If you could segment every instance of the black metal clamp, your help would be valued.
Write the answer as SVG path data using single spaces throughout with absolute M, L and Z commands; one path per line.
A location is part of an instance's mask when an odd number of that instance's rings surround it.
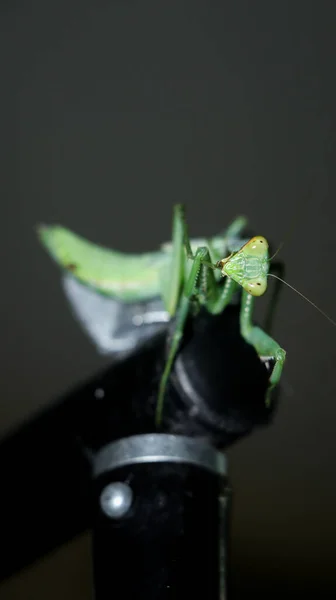
M 230 306 L 217 318 L 203 313 L 189 322 L 167 391 L 162 429 L 156 432 L 154 424 L 157 388 L 165 356 L 166 336 L 162 333 L 124 360 L 118 362 L 41 413 L 0 444 L 0 470 L 2 478 L 2 492 L 0 498 L 0 553 L 0 578 L 6 577 L 88 528 L 92 528 L 95 600 L 105 600 L 117 592 L 119 600 L 138 598 L 154 599 L 191 597 L 224 598 L 227 590 L 227 532 L 229 493 L 226 459 L 223 450 L 259 425 L 267 424 L 273 415 L 264 402 L 269 373 L 253 349 L 241 338 L 239 330 L 239 306 Z

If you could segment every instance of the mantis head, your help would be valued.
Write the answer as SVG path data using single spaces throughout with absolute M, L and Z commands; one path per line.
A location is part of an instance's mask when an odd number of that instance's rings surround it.
M 236 252 L 226 259 L 223 259 L 219 264 L 222 269 L 222 274 L 228 276 L 242 286 L 245 291 L 254 296 L 258 297 L 264 294 L 267 288 L 267 279 L 269 267 L 268 252 L 268 243 L 265 237 L 261 236 L 254 236 Z

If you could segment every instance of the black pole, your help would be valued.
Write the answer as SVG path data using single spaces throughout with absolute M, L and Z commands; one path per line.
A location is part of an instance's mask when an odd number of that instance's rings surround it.
M 226 597 L 226 539 L 227 503 L 228 495 L 225 457 L 214 449 L 206 442 L 185 437 L 161 434 L 129 437 L 109 445 L 97 455 L 95 462 L 93 552 L 95 600 L 107 600 L 116 595 L 121 600 L 132 600 L 136 597 L 148 600 L 179 599 L 203 597 L 212 600 Z

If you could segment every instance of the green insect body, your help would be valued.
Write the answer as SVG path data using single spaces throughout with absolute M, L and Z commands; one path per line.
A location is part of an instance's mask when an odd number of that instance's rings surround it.
M 258 236 L 245 241 L 240 237 L 247 221 L 243 217 L 237 218 L 226 231 L 208 241 L 204 239 L 190 240 L 188 234 L 182 205 L 176 205 L 174 209 L 172 242 L 161 246 L 158 252 L 135 255 L 127 255 L 100 247 L 59 226 L 39 227 L 39 236 L 48 251 L 63 269 L 69 270 L 76 279 L 102 293 L 114 297 L 123 302 L 133 302 L 160 296 L 170 316 L 175 318 L 174 330 L 170 339 L 167 358 L 159 385 L 156 418 L 157 426 L 161 423 L 166 386 L 183 334 L 185 323 L 190 310 L 190 302 L 202 304 L 210 314 L 220 314 L 231 301 L 234 294 L 241 286 L 242 296 L 240 315 L 240 331 L 245 340 L 252 345 L 261 358 L 273 359 L 274 366 L 270 375 L 266 402 L 270 403 L 270 393 L 280 379 L 286 355 L 285 351 L 263 330 L 253 325 L 252 318 L 254 296 L 261 296 L 267 290 L 267 278 L 269 269 L 268 244 L 264 237 Z M 218 284 L 221 277 L 225 277 L 224 285 Z
M 157 296 L 161 296 L 166 309 L 171 316 L 175 314 L 177 302 L 177 290 L 183 279 L 182 270 L 186 275 L 190 269 L 190 263 L 185 256 L 182 249 L 175 251 L 172 242 L 162 244 L 161 249 L 156 252 L 137 254 L 123 253 L 102 247 L 86 240 L 77 234 L 59 225 L 50 226 L 40 225 L 37 229 L 40 240 L 51 256 L 62 268 L 70 272 L 77 280 L 103 294 L 126 303 L 147 300 Z M 224 234 L 214 237 L 210 241 L 212 259 L 216 261 L 222 256 L 239 243 L 237 237 L 246 224 L 245 217 L 238 217 Z M 207 244 L 205 239 L 191 240 L 191 246 L 194 251 L 198 246 Z M 172 261 L 180 266 L 172 273 L 171 267 Z

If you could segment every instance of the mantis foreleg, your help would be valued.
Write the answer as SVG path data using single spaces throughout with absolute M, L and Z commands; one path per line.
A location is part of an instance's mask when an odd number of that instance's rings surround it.
M 279 279 L 274 279 L 274 286 L 272 291 L 269 295 L 268 304 L 268 309 L 265 318 L 264 322 L 263 327 L 268 334 L 271 334 L 274 316 L 277 308 L 280 294 L 283 288 L 282 283 Z M 279 278 L 284 279 L 284 264 L 281 262 L 272 262 L 271 269 L 272 273 L 276 273 Z
M 265 404 L 270 405 L 270 395 L 272 390 L 278 383 L 281 377 L 282 371 L 286 356 L 285 350 L 280 347 L 279 344 L 260 328 L 252 324 L 252 317 L 253 303 L 254 299 L 252 295 L 243 290 L 242 295 L 242 300 L 240 316 L 240 323 L 241 333 L 245 340 L 253 346 L 257 352 L 259 356 L 268 357 L 272 358 L 275 362 L 269 381 L 269 385 Z

